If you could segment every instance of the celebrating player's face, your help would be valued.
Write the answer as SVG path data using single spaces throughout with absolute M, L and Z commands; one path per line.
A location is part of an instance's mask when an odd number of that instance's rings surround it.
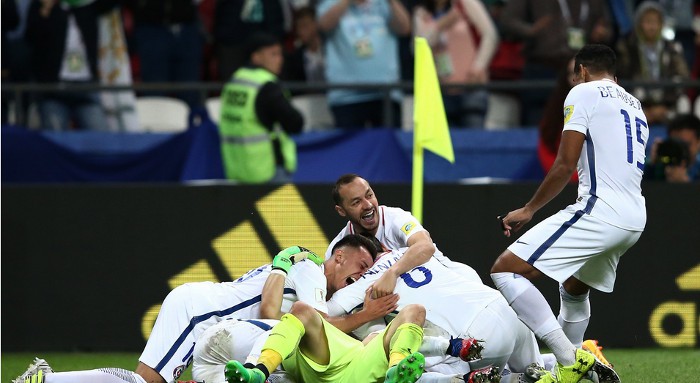
M 328 279 L 329 286 L 328 293 L 336 291 L 353 283 L 357 280 L 370 268 L 373 263 L 371 255 L 367 249 L 363 247 L 357 247 L 345 246 L 337 250 L 340 252 L 335 254 L 337 258 L 340 255 L 336 269 L 332 277 Z M 331 294 L 327 294 L 329 299 Z
M 337 206 L 336 209 L 341 216 L 346 217 L 356 226 L 360 226 L 365 231 L 374 235 L 379 224 L 379 218 L 377 212 L 378 202 L 374 193 L 367 181 L 359 177 L 351 182 L 343 186 L 338 190 L 341 198 L 341 206 Z

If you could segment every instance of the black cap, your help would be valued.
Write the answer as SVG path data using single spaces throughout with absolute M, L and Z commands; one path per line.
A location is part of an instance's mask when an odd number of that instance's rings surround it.
M 245 49 L 247 61 L 250 61 L 252 55 L 257 51 L 264 48 L 276 45 L 281 44 L 280 40 L 276 37 L 268 33 L 259 32 L 250 36 L 246 42 L 246 51 Z

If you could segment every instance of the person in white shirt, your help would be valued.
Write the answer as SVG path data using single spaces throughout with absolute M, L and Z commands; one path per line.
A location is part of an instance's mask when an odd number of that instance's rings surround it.
M 399 208 L 379 205 L 377 198 L 368 182 L 357 174 L 345 174 L 338 178 L 332 192 L 336 212 L 342 217 L 347 218 L 348 222 L 345 226 L 331 242 L 325 255 L 327 260 L 331 255 L 331 250 L 335 243 L 349 234 L 361 234 L 376 238 L 385 249 L 397 250 L 405 247 L 409 248 L 401 259 L 373 285 L 373 297 L 381 297 L 392 293 L 398 276 L 425 262 L 431 257 L 435 257 L 446 266 L 470 277 L 479 277 L 473 269 L 461 263 L 452 261 L 441 252 L 433 242 L 430 234 L 411 213 Z
M 468 381 L 470 372 L 480 373 L 483 377 L 471 377 L 473 381 L 491 381 L 495 376 L 491 366 L 502 370 L 507 363 L 512 372 L 525 372 L 530 364 L 544 365 L 535 337 L 519 319 L 499 292 L 483 284 L 480 278 L 456 272 L 446 267 L 433 256 L 425 263 L 400 276 L 394 291 L 399 296 L 398 311 L 407 305 L 419 303 L 426 307 L 425 334 L 434 336 L 426 339 L 420 351 L 426 355 L 426 371 L 420 382 L 450 382 L 453 377 L 457 376 Z M 356 282 L 336 292 L 328 302 L 329 315 L 335 316 L 350 313 L 362 306 L 366 290 L 371 288 L 407 251 L 407 247 L 380 255 L 375 264 Z M 444 349 L 451 338 L 477 338 L 484 348 L 480 351 L 481 358 L 467 362 L 447 355 L 427 357 L 435 354 L 430 348 Z M 380 320 L 359 328 L 353 333 L 362 339 L 371 331 L 383 326 L 386 321 Z
M 375 246 L 368 240 L 360 236 L 353 236 L 335 245 L 334 255 L 320 266 L 308 259 L 299 261 L 284 275 L 275 275 L 279 269 L 276 263 L 280 255 L 270 264 L 251 270 L 235 281 L 218 283 L 206 282 L 188 283 L 177 287 L 166 296 L 135 372 L 112 368 L 81 371 L 52 372 L 44 360 L 39 360 L 15 381 L 21 382 L 41 372 L 44 383 L 114 383 L 175 382 L 192 361 L 195 347 L 205 330 L 221 321 L 229 319 L 252 319 L 265 318 L 278 319 L 299 300 L 327 317 L 326 297 L 358 279 L 371 266 L 376 255 Z M 392 310 L 391 295 L 380 302 L 390 302 L 387 309 L 368 310 L 361 315 L 329 319 L 334 325 L 351 330 L 366 321 L 383 316 Z M 298 256 L 306 250 L 295 246 L 279 252 Z M 268 280 L 280 282 L 278 286 L 268 289 Z M 314 254 L 315 259 L 320 263 L 320 258 Z
M 502 217 L 502 226 L 506 237 L 524 227 L 538 210 L 561 192 L 574 170 L 578 169 L 579 187 L 576 202 L 536 225 L 511 244 L 498 258 L 491 269 L 492 280 L 522 321 L 552 350 L 558 361 L 555 373 L 542 378 L 545 383 L 563 378 L 575 381 L 592 368 L 599 376 L 616 381 L 614 371 L 605 369 L 606 361 L 597 346 L 587 347 L 596 357 L 580 349 L 590 316 L 589 288 L 611 293 L 614 286 L 617 266 L 621 257 L 640 237 L 646 222 L 645 200 L 640 190 L 645 158 L 645 147 L 649 134 L 646 118 L 639 101 L 616 83 L 615 73 L 616 63 L 615 53 L 605 45 L 586 45 L 575 56 L 575 75 L 580 83 L 570 91 L 564 104 L 564 127 L 558 154 L 553 166 L 532 198 L 522 207 Z M 544 275 L 560 282 L 561 309 L 558 320 L 539 290 L 529 281 Z

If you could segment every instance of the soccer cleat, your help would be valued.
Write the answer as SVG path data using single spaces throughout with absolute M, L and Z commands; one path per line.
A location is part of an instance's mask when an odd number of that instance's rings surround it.
M 480 341 L 473 338 L 451 338 L 447 354 L 461 359 L 467 362 L 476 360 L 481 358 L 481 352 L 484 348 Z
M 575 364 L 568 366 L 562 366 L 559 362 L 555 367 L 556 382 L 561 383 L 578 383 L 585 374 L 590 370 L 596 362 L 595 357 L 590 353 L 582 349 L 576 349 Z M 540 379 L 539 383 L 541 383 L 542 379 Z M 542 382 L 547 382 L 546 380 Z
M 598 383 L 620 383 L 621 381 L 618 374 L 609 366 L 597 360 L 596 360 L 593 366 L 589 372 L 593 377 L 591 380 Z
M 523 376 L 524 381 L 529 382 L 536 382 L 542 378 L 549 373 L 551 376 L 551 373 L 541 366 L 535 363 L 532 363 L 526 367 L 525 373 L 524 371 Z
M 238 383 L 242 382 L 247 383 L 265 383 L 266 378 L 263 372 L 256 368 L 250 369 L 246 368 L 239 362 L 235 360 L 231 360 L 226 364 L 224 372 L 226 382 L 231 383 Z
M 552 373 L 548 371 L 545 371 L 539 378 L 536 382 L 537 383 L 556 383 L 558 382 Z
M 483 368 L 471 371 L 469 373 L 465 374 L 463 378 L 465 383 L 499 383 L 501 380 L 501 375 L 498 367 L 488 366 Z
M 53 373 L 52 369 L 47 362 L 43 359 L 37 358 L 35 357 L 33 363 L 29 365 L 27 369 L 23 374 L 12 380 L 12 383 L 43 383 L 45 375 L 49 373 Z
M 603 347 L 598 345 L 598 341 L 590 339 L 584 341 L 582 345 L 583 349 L 593 354 L 599 362 L 613 369 L 613 366 L 605 357 L 602 352 Z
M 424 371 L 425 363 L 425 358 L 420 352 L 416 352 L 409 355 L 398 363 L 398 364 L 388 369 L 386 374 L 385 383 L 413 383 L 417 381 Z

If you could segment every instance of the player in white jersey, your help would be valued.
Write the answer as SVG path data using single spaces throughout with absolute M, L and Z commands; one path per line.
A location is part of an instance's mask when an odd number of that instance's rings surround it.
M 432 256 L 436 257 L 440 262 L 453 269 L 459 269 L 460 273 L 474 273 L 470 276 L 477 276 L 473 269 L 457 262 L 453 262 L 439 251 L 433 242 L 429 233 L 411 213 L 399 208 L 379 205 L 375 194 L 368 182 L 357 174 L 345 174 L 336 181 L 332 194 L 335 204 L 335 209 L 340 216 L 348 218 L 349 222 L 331 242 L 324 257 L 330 257 L 332 248 L 335 243 L 348 234 L 362 234 L 377 238 L 384 248 L 393 250 L 408 247 L 405 255 L 400 262 L 395 265 L 392 270 L 375 283 L 373 294 L 379 297 L 392 293 L 397 276 L 423 263 Z
M 235 281 L 222 283 L 202 282 L 184 284 L 170 292 L 164 301 L 153 329 L 141 356 L 135 373 L 119 369 L 118 373 L 106 373 L 101 370 L 59 372 L 46 375 L 43 382 L 48 383 L 70 381 L 74 383 L 115 383 L 174 382 L 192 361 L 192 356 L 197 340 L 206 329 L 219 321 L 231 318 L 242 319 L 261 318 L 261 313 L 268 312 L 277 319 L 297 301 L 303 301 L 320 313 L 327 314 L 326 296 L 356 280 L 370 267 L 376 254 L 374 246 L 365 238 L 354 236 L 347 241 L 338 243 L 333 257 L 320 266 L 308 260 L 296 264 L 285 278 L 283 299 L 269 303 L 265 302 L 263 287 L 273 271 L 273 265 L 265 265 L 250 271 Z M 336 320 L 355 323 L 356 318 L 339 318 Z
M 559 363 L 557 367 L 558 378 L 572 381 L 591 368 L 592 356 L 579 348 L 590 317 L 589 288 L 612 292 L 620 258 L 640 237 L 646 222 L 645 201 L 640 187 L 649 129 L 639 101 L 615 83 L 615 54 L 609 47 L 601 45 L 586 45 L 575 56 L 575 74 L 580 83 L 569 92 L 564 105 L 564 128 L 558 155 L 552 168 L 530 201 L 521 208 L 510 212 L 502 220 L 504 234 L 509 237 L 512 231 L 517 231 L 530 221 L 535 213 L 563 189 L 574 169 L 578 168 L 579 188 L 576 202 L 538 224 L 519 238 L 500 255 L 491 269 L 491 278 L 523 322 L 553 351 Z M 542 294 L 530 281 L 543 274 L 560 283 L 561 310 L 557 320 Z M 597 347 L 592 347 L 599 360 L 606 361 Z M 554 381 L 555 377 L 546 376 L 542 382 Z M 598 374 L 615 374 L 600 370 Z
M 543 364 L 535 338 L 531 331 L 521 322 L 500 293 L 496 290 L 484 285 L 478 277 L 469 277 L 449 269 L 433 257 L 423 264 L 400 276 L 396 285 L 395 292 L 399 295 L 398 310 L 410 304 L 419 303 L 426 307 L 426 324 L 431 324 L 438 327 L 428 326 L 425 334 L 442 335 L 446 337 L 475 338 L 483 341 L 484 348 L 481 352 L 481 359 L 467 363 L 447 356 L 426 358 L 427 371 L 461 376 L 489 366 L 495 366 L 502 370 L 507 363 L 512 372 L 524 372 L 531 363 Z M 365 291 L 405 255 L 406 248 L 389 252 L 379 257 L 377 261 L 357 282 L 336 292 L 328 302 L 329 315 L 341 315 L 351 312 L 363 303 Z M 432 378 L 429 372 L 421 379 Z M 441 381 L 437 375 L 432 381 Z M 366 334 L 358 334 L 361 338 Z

